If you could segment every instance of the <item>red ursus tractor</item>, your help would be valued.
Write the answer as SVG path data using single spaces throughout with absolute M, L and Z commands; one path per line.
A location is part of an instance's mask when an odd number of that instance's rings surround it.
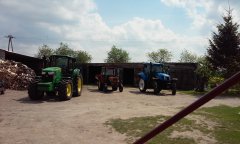
M 112 91 L 116 91 L 119 87 L 119 91 L 122 92 L 123 90 L 123 86 L 122 82 L 119 77 L 119 70 L 118 68 L 110 67 L 102 67 L 101 74 L 96 75 L 95 78 L 97 79 L 98 89 L 101 91 L 107 92 L 108 88 L 108 87 L 112 87 Z

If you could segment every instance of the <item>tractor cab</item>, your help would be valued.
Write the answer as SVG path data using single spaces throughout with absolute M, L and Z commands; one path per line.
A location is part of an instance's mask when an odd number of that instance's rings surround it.
M 170 79 L 170 75 L 168 74 L 168 70 L 169 68 L 163 64 L 161 63 L 144 63 L 144 67 L 142 75 L 146 76 L 145 77 L 145 79 L 153 78 L 151 77 L 157 78 L 163 81 L 169 81 Z
M 57 55 L 53 55 L 49 57 L 49 59 L 48 66 L 51 67 L 60 67 L 61 69 L 61 73 L 62 71 L 63 76 L 67 76 L 71 75 L 75 65 L 76 59 L 68 56 Z

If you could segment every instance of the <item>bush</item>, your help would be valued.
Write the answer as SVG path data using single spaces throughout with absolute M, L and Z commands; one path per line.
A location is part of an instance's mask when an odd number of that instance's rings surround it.
M 224 78 L 223 77 L 213 76 L 215 77 L 210 77 L 209 82 L 210 88 L 213 88 L 221 84 L 224 80 Z

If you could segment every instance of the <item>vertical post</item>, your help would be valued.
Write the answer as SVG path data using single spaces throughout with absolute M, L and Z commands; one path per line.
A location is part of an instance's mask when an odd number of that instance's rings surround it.
M 16 37 L 11 36 L 13 35 L 7 35 L 9 36 L 4 36 L 9 39 L 8 42 L 8 51 L 10 51 L 10 44 L 11 46 L 12 51 L 13 53 L 13 48 L 12 39 Z
M 157 135 L 158 134 L 178 121 L 195 110 L 209 101 L 232 86 L 240 82 L 240 71 L 228 79 L 223 83 L 197 100 L 184 109 L 179 112 L 175 115 L 163 123 L 152 130 L 144 136 L 133 143 L 135 144 L 142 144 L 146 142 Z

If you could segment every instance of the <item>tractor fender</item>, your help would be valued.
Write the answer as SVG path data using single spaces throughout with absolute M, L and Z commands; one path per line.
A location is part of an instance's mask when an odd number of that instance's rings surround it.
M 141 73 L 138 73 L 139 78 L 143 79 L 145 81 L 149 80 L 148 79 L 147 74 L 146 76 L 143 72 L 139 72 Z

